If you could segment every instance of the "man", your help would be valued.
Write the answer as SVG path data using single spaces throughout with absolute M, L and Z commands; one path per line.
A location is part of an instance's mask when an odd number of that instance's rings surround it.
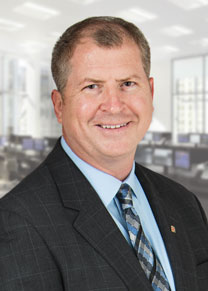
M 108 290 L 115 291 L 181 290 L 205 291 L 208 285 L 208 237 L 206 217 L 196 197 L 180 185 L 133 162 L 137 145 L 146 133 L 151 121 L 153 109 L 153 79 L 149 77 L 150 69 L 150 52 L 148 44 L 141 31 L 132 24 L 121 19 L 109 17 L 93 17 L 76 24 L 66 30 L 55 46 L 52 58 L 52 71 L 57 87 L 51 94 L 57 121 L 62 124 L 63 135 L 45 161 L 30 175 L 0 201 L 0 291 L 45 290 Z

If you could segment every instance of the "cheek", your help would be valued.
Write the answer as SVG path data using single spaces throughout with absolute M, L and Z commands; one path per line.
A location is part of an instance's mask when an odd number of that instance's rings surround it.
M 85 115 L 90 111 L 91 107 L 89 104 L 90 103 L 88 103 L 82 102 L 84 103 L 79 103 L 77 109 L 77 110 L 80 114 L 81 115 Z
M 132 111 L 136 113 L 137 115 L 141 115 L 149 113 L 152 113 L 153 111 L 153 106 L 152 99 L 148 98 L 144 98 L 140 97 L 142 98 L 136 98 L 132 104 L 131 105 Z
M 79 129 L 80 128 L 85 126 L 92 117 L 94 113 L 95 103 L 89 100 L 88 100 L 83 96 L 73 96 L 73 98 L 64 105 L 63 112 L 63 125 L 64 127 L 72 130 L 73 131 L 78 131 Z
M 96 103 L 96 102 L 91 99 L 90 100 L 86 100 L 86 98 L 81 99 L 76 105 L 74 109 L 74 112 L 76 112 L 76 114 L 78 121 L 83 121 L 87 122 L 89 121 L 95 116 L 99 106 Z
M 76 114 L 74 104 L 71 102 L 67 102 L 63 107 L 62 120 L 64 121 L 62 122 L 64 127 L 69 129 L 69 128 L 73 127 L 74 123 L 75 125 Z

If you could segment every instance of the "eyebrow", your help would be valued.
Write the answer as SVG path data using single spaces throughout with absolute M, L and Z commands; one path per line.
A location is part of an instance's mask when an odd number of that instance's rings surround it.
M 115 80 L 118 82 L 124 82 L 132 79 L 136 79 L 141 80 L 141 77 L 137 76 L 139 75 L 134 74 L 132 75 L 131 75 L 125 78 Z
M 87 82 L 92 83 L 104 83 L 104 81 L 102 80 L 90 78 L 84 78 L 84 80 L 83 80 L 78 84 L 81 85 Z
M 105 83 L 105 81 L 103 80 L 91 78 L 84 78 L 79 84 L 79 86 L 83 84 L 88 82 L 91 83 Z M 131 79 L 136 79 L 141 80 L 141 77 L 137 76 L 139 75 L 134 74 L 132 75 L 131 75 L 125 78 L 120 79 L 116 79 L 116 82 L 123 82 L 127 81 Z

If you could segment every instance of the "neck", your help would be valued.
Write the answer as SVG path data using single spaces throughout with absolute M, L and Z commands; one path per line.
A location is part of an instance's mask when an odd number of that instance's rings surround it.
M 121 181 L 125 180 L 130 173 L 133 165 L 136 149 L 135 149 L 130 152 L 123 154 L 119 156 L 112 156 L 108 155 L 100 154 L 95 155 L 94 153 L 87 152 L 83 150 L 77 150 L 77 147 L 72 145 L 74 144 L 72 143 L 67 142 L 67 138 L 65 137 L 64 136 L 65 141 L 72 151 L 81 159 L 95 168 L 112 176 L 116 178 Z
M 128 155 L 128 158 L 123 158 L 123 157 L 119 159 L 110 157 L 111 158 L 100 159 L 99 161 L 87 159 L 84 158 L 86 157 L 79 157 L 89 164 L 94 167 L 101 171 L 102 171 L 116 178 L 121 181 L 125 180 L 130 173 L 132 169 L 134 159 L 134 155 L 131 159 Z

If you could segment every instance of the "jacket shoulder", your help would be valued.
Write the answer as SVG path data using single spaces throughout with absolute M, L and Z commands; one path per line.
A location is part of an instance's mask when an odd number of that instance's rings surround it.
M 40 204 L 40 201 L 45 199 L 45 198 L 50 193 L 51 197 L 53 197 L 53 193 L 57 191 L 55 187 L 54 182 L 50 174 L 50 171 L 44 161 L 41 165 L 27 176 L 18 184 L 10 191 L 4 196 L 0 200 L 0 210 L 6 210 L 18 213 L 19 212 L 23 213 L 27 213 L 28 208 L 33 207 L 36 205 Z
M 145 178 L 150 179 L 152 183 L 153 183 L 157 186 L 161 187 L 162 185 L 163 187 L 166 186 L 172 188 L 172 187 L 181 189 L 181 190 L 189 192 L 191 195 L 191 192 L 182 185 L 179 183 L 175 181 L 170 178 L 156 172 L 137 163 L 136 164 L 136 173 L 141 173 L 143 174 Z
M 207 218 L 204 209 L 203 209 L 199 200 L 196 195 L 198 193 L 193 193 L 188 189 L 179 183 L 165 176 L 155 172 L 141 165 L 136 163 L 136 174 L 142 184 L 146 185 L 147 184 L 153 185 L 154 189 L 156 189 L 160 199 L 174 211 L 182 214 L 187 213 L 189 208 L 193 210 L 194 208 L 194 213 L 202 217 L 203 221 L 207 224 Z

